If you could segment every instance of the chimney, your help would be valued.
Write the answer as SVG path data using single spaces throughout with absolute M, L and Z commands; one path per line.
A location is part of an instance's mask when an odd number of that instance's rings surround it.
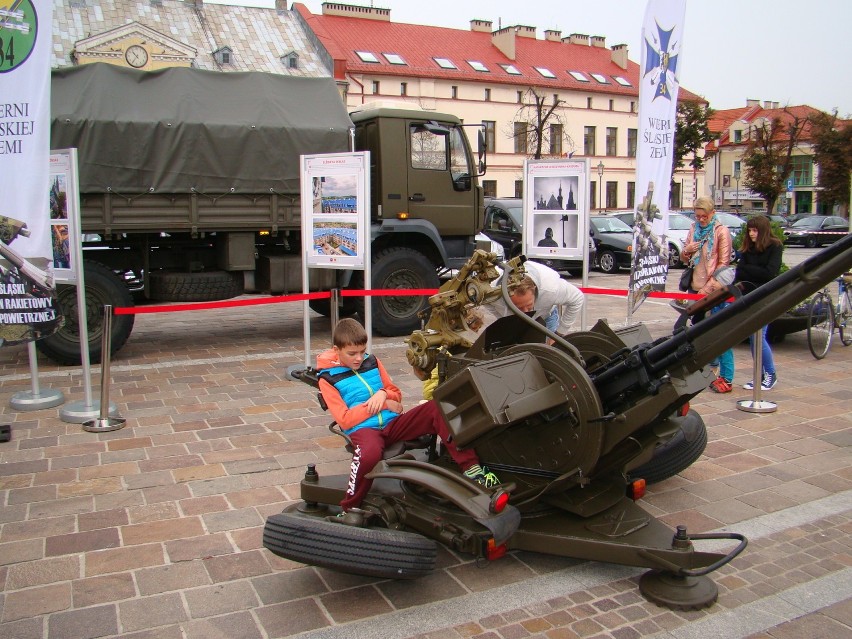
M 560 42 L 561 40 L 561 31 L 549 29 L 544 31 L 545 41 Z
M 514 27 L 518 36 L 519 37 L 523 37 L 535 39 L 536 37 L 536 28 L 529 26 L 517 25 Z
M 386 9 L 373 7 L 368 7 L 328 2 L 323 2 L 322 7 L 323 15 L 331 15 L 360 18 L 381 21 L 390 22 L 390 9 Z M 202 0 L 195 0 L 199 2 Z
M 596 47 L 605 48 L 605 36 L 591 36 L 591 45 Z
M 569 35 L 569 43 L 572 44 L 584 45 L 589 46 L 589 36 L 584 34 L 575 33 Z
M 779 102 L 775 101 L 776 102 L 772 102 L 772 108 L 774 109 L 778 109 L 779 107 Z
M 765 100 L 763 104 L 763 108 L 768 110 L 773 108 L 772 105 L 773 104 L 772 101 Z
M 759 106 L 760 101 L 757 99 L 747 99 L 747 107 L 755 107 Z
M 288 3 L 287 0 L 275 0 L 275 9 L 279 14 L 287 12 L 287 7 Z
M 492 21 L 486 20 L 472 19 L 470 22 L 470 30 L 474 32 L 486 32 L 490 33 L 492 30 Z
M 494 46 L 510 60 L 515 60 L 515 39 L 516 33 L 514 27 L 507 27 L 498 30 L 492 33 L 492 45 Z
M 619 44 L 611 46 L 611 61 L 621 68 L 626 70 L 628 65 L 628 44 Z

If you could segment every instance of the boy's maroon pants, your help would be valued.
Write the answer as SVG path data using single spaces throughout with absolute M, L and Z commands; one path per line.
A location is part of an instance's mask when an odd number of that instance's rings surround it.
M 356 431 L 349 436 L 355 450 L 352 459 L 346 495 L 340 506 L 345 510 L 359 506 L 371 487 L 372 481 L 365 477 L 382 458 L 385 447 L 396 442 L 416 439 L 425 434 L 437 434 L 444 444 L 453 460 L 464 470 L 479 462 L 474 449 L 459 451 L 452 441 L 447 424 L 434 401 L 429 401 L 401 414 L 395 418 L 382 430 L 364 428 Z

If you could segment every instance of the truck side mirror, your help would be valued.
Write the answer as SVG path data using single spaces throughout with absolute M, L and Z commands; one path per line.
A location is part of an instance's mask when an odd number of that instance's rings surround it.
M 484 175 L 486 172 L 486 140 L 484 128 L 480 128 L 477 135 L 478 143 L 478 175 Z

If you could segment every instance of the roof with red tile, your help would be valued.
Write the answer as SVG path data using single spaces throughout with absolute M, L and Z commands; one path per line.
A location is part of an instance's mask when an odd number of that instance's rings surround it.
M 821 111 L 807 105 L 799 105 L 768 109 L 756 105 L 716 111 L 709 122 L 711 131 L 720 135 L 719 139 L 708 145 L 708 151 L 712 151 L 721 146 L 734 146 L 729 137 L 729 130 L 734 121 L 741 120 L 747 123 L 753 123 L 762 119 L 771 121 L 777 118 L 785 125 L 792 123 L 794 119 L 806 120 Z M 805 142 L 810 140 L 811 124 L 807 121 L 798 140 Z M 785 132 L 785 127 L 776 131 L 775 140 L 787 139 Z M 742 146 L 745 142 L 735 144 Z
M 301 15 L 335 60 L 337 69 L 341 60 L 345 62 L 345 72 L 417 77 L 517 85 L 533 85 L 551 90 L 563 89 L 631 96 L 638 96 L 640 69 L 638 64 L 629 60 L 625 70 L 613 62 L 611 48 L 515 36 L 515 59 L 508 58 L 493 44 L 491 33 L 400 23 L 346 16 L 313 14 L 302 3 L 294 3 L 292 8 Z M 355 51 L 373 52 L 379 63 L 364 62 Z M 447 58 L 455 64 L 456 69 L 444 69 L 435 62 L 436 57 Z M 390 64 L 383 53 L 400 55 L 406 66 Z M 704 100 L 681 86 L 680 97 L 687 100 Z M 489 72 L 475 71 L 467 61 L 481 62 Z M 534 67 L 545 67 L 557 77 L 548 78 L 540 74 Z M 588 82 L 576 80 L 568 71 L 578 71 L 588 78 Z M 501 65 L 515 65 L 521 75 L 509 74 Z M 592 72 L 606 77 L 607 83 L 603 85 L 589 76 Z M 627 80 L 631 86 L 621 86 L 614 78 L 619 76 Z

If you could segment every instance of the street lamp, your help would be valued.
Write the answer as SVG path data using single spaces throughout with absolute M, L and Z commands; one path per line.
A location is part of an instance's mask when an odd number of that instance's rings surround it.
M 734 176 L 736 183 L 736 209 L 739 214 L 740 201 L 739 200 L 740 196 L 739 192 L 740 170 L 736 168 L 734 172 Z
M 602 179 L 604 171 L 604 166 L 601 160 L 597 166 L 597 170 L 599 178 L 599 210 L 603 209 L 602 190 Z

